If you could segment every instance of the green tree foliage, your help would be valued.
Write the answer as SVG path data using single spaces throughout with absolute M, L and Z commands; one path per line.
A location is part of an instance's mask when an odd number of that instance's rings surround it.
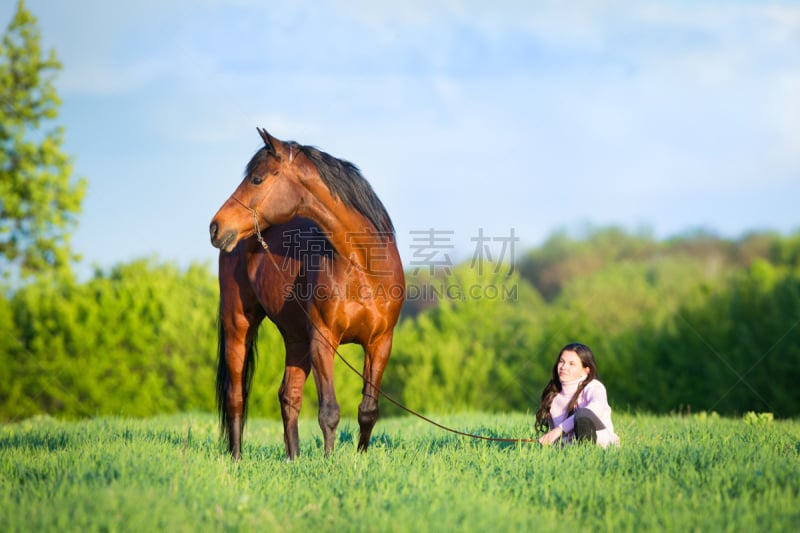
M 9 305 L 16 336 L 6 347 L 2 367 L 9 377 L 0 384 L 0 403 L 4 418 L 17 418 L 41 412 L 72 416 L 119 413 L 137 415 L 192 409 L 212 410 L 216 349 L 216 284 L 205 267 L 193 266 L 183 273 L 172 265 L 161 265 L 148 261 L 137 261 L 97 275 L 83 285 L 64 280 L 57 285 L 39 280 L 17 291 Z
M 52 80 L 61 67 L 53 50 L 44 56 L 35 18 L 20 0 L 15 15 L 8 25 L 0 46 L 0 258 L 7 266 L 16 265 L 23 276 L 67 266 L 72 259 L 69 243 L 69 232 L 76 224 L 87 181 L 71 179 L 72 170 L 69 158 L 61 149 L 64 133 L 62 127 L 53 127 L 52 122 L 57 116 L 60 102 Z M 4 267 L 3 272 L 7 277 L 11 269 Z
M 532 383 L 538 376 L 539 365 L 531 365 L 531 348 L 539 343 L 539 330 L 530 327 L 544 308 L 541 297 L 515 273 L 510 275 L 501 268 L 489 268 L 483 274 L 466 264 L 454 269 L 453 273 L 429 284 L 430 292 L 409 289 L 408 294 L 439 294 L 442 298 L 438 304 L 401 323 L 396 332 L 389 376 L 385 380 L 388 387 L 398 391 L 409 406 L 440 411 L 460 411 L 471 407 L 494 410 L 505 410 L 528 403 Z
M 541 248 L 531 250 L 520 262 L 519 269 L 523 277 L 535 285 L 546 300 L 550 301 L 556 298 L 571 280 L 588 275 L 601 270 L 610 263 L 635 260 L 658 254 L 659 244 L 646 232 L 631 236 L 618 227 L 598 228 L 589 226 L 584 230 L 585 236 L 577 239 L 564 230 L 554 232 Z
M 714 410 L 722 412 L 767 411 L 782 416 L 792 416 L 800 413 L 800 400 L 796 388 L 800 373 L 800 270 L 758 259 L 747 269 L 736 273 L 723 288 L 707 295 L 703 300 L 690 303 L 678 310 L 666 326 L 655 332 L 650 354 L 654 370 L 653 379 L 661 383 L 658 394 L 643 398 L 639 405 L 654 411 L 664 411 L 682 404 L 698 410 Z

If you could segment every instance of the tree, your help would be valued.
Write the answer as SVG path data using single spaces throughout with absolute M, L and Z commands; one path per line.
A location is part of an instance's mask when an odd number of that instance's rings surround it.
M 69 245 L 69 232 L 76 224 L 86 186 L 86 179 L 73 180 L 70 159 L 61 149 L 65 130 L 51 123 L 57 117 L 60 102 L 52 80 L 61 67 L 53 49 L 43 56 L 36 18 L 25 8 L 24 2 L 19 0 L 16 12 L 7 28 L 0 45 L 0 260 L 5 278 L 16 266 L 22 276 L 41 273 L 50 269 L 65 269 L 74 258 Z

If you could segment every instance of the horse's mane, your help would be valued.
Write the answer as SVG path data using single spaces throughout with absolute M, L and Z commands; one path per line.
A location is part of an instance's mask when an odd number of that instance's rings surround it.
M 311 146 L 295 145 L 315 164 L 322 179 L 334 196 L 340 198 L 348 207 L 358 210 L 379 232 L 395 234 L 393 224 L 383 204 L 369 183 L 354 164 L 334 157 Z

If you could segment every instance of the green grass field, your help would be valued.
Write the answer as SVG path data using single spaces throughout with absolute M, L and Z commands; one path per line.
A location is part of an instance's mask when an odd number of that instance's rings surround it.
M 617 414 L 615 421 L 623 443 L 619 449 L 604 450 L 587 446 L 548 448 L 530 444 L 499 444 L 450 435 L 413 417 L 379 420 L 368 454 L 356 453 L 357 423 L 343 419 L 336 450 L 327 461 L 322 456 L 320 434 L 315 420 L 301 420 L 301 457 L 293 463 L 285 462 L 280 421 L 251 420 L 247 428 L 242 463 L 232 464 L 219 444 L 215 417 L 203 413 L 145 419 L 105 418 L 67 423 L 44 417 L 4 426 L 0 432 L 0 531 L 616 531 L 800 531 L 800 421 L 773 421 L 764 415 L 730 419 L 705 414 L 667 417 Z M 532 437 L 532 417 L 526 414 L 441 416 L 439 421 L 464 430 L 495 436 Z

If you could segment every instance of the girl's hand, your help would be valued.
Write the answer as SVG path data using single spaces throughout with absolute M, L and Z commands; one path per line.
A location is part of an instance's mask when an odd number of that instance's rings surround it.
M 539 438 L 539 443 L 543 445 L 551 445 L 562 437 L 563 431 L 560 427 L 556 427 Z

